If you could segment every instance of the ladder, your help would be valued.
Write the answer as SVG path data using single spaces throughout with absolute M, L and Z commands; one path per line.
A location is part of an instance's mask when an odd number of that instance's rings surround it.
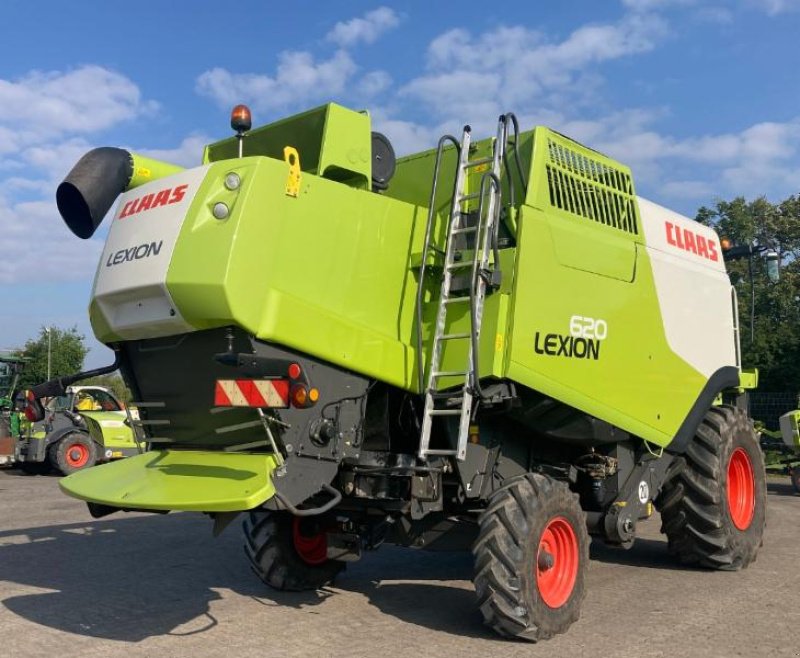
M 447 227 L 447 237 L 428 377 L 425 387 L 425 399 L 418 456 L 422 460 L 433 455 L 455 456 L 459 461 L 465 460 L 469 431 L 476 397 L 479 393 L 477 355 L 484 302 L 488 286 L 499 285 L 499 264 L 495 259 L 494 270 L 490 268 L 490 254 L 496 251 L 496 237 L 501 206 L 500 178 L 507 138 L 506 117 L 501 115 L 491 157 L 469 160 L 471 129 L 469 125 L 464 127 L 460 144 L 451 136 L 442 137 L 438 146 L 420 276 L 418 303 L 418 337 L 422 331 L 421 304 L 425 265 L 428 252 L 433 249 L 431 228 L 434 220 L 436 189 L 442 152 L 448 140 L 457 146 L 458 160 Z M 457 445 L 455 449 L 430 448 L 433 419 L 438 416 L 459 416 Z M 463 370 L 441 370 L 444 344 L 450 341 L 468 341 L 468 356 Z M 448 319 L 468 308 L 470 319 L 469 332 L 447 333 Z M 472 259 L 457 259 L 456 237 L 474 234 L 474 248 Z M 487 165 L 491 168 L 483 173 L 478 191 L 465 193 L 467 177 L 470 169 Z M 477 221 L 473 226 L 465 225 L 465 204 L 478 199 Z M 463 378 L 460 390 L 438 391 L 439 380 L 448 377 Z M 469 280 L 469 294 L 454 294 L 453 280 L 455 276 L 466 274 Z

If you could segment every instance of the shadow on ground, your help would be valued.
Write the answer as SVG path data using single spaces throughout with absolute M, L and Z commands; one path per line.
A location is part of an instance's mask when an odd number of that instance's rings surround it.
M 0 532 L 0 581 L 51 591 L 13 595 L 4 599 L 1 604 L 16 614 L 35 623 L 76 634 L 133 642 L 137 642 L 151 636 L 169 634 L 182 635 L 204 632 L 218 623 L 209 612 L 211 602 L 221 598 L 214 588 L 227 588 L 259 600 L 267 593 L 280 605 L 299 607 L 315 605 L 325 599 L 327 593 L 288 593 L 275 597 L 249 570 L 241 550 L 240 537 L 234 527 L 216 541 L 211 536 L 211 523 L 199 515 L 175 514 L 168 516 L 132 517 Z
M 1 602 L 8 610 L 34 623 L 75 634 L 136 643 L 152 636 L 202 633 L 219 623 L 211 613 L 211 602 L 221 599 L 218 589 L 228 589 L 267 606 L 314 607 L 340 592 L 358 592 L 383 613 L 413 624 L 461 636 L 497 639 L 482 623 L 471 582 L 473 565 L 470 552 L 434 553 L 388 546 L 350 566 L 329 590 L 306 593 L 284 593 L 270 590 L 251 573 L 241 549 L 241 536 L 236 523 L 217 539 L 211 537 L 211 522 L 200 514 L 120 516 L 78 524 L 50 526 L 0 532 L 0 581 L 24 587 L 40 588 L 42 592 L 14 592 Z M 629 552 L 608 547 L 597 541 L 592 544 L 591 557 L 602 562 L 665 569 L 681 569 L 667 553 L 666 540 L 641 538 Z

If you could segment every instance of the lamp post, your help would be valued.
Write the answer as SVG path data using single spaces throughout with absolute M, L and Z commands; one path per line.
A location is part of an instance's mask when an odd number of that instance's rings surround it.
M 51 347 L 52 327 L 46 327 L 48 338 L 47 364 L 47 380 L 49 381 L 51 377 Z

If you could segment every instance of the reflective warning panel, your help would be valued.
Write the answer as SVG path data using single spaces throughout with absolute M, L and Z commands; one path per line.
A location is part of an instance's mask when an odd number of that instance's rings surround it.
M 215 388 L 215 405 L 221 407 L 270 407 L 285 408 L 289 406 L 289 382 L 285 380 L 258 380 L 240 379 L 238 380 L 217 380 Z

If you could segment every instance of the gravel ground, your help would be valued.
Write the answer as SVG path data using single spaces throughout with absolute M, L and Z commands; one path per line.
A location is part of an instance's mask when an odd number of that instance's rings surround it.
M 565 634 L 537 645 L 499 639 L 482 626 L 471 584 L 471 560 L 467 553 L 429 553 L 391 547 L 367 555 L 338 578 L 335 586 L 321 593 L 288 594 L 270 591 L 248 570 L 237 524 L 216 539 L 211 538 L 211 523 L 199 514 L 146 515 L 125 513 L 93 521 L 82 504 L 59 493 L 56 476 L 25 476 L 13 470 L 0 470 L 0 622 L 5 656 L 218 656 L 224 652 L 237 656 L 459 656 L 602 656 L 651 657 L 662 656 L 800 656 L 800 502 L 785 477 L 769 481 L 768 529 L 757 563 L 739 574 L 682 569 L 670 559 L 656 518 L 643 524 L 640 538 L 629 552 L 594 544 L 581 619 Z

